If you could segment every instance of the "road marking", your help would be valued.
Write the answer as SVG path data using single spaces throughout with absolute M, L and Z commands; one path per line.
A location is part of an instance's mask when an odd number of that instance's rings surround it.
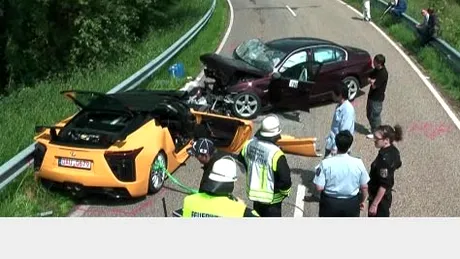
M 286 7 L 291 13 L 295 18 L 296 16 L 296 14 L 287 4 Z
M 299 184 L 297 188 L 297 193 L 294 211 L 294 217 L 303 217 L 304 213 L 304 203 L 303 199 L 305 195 L 306 191 L 306 187 L 304 185 L 300 184 Z
M 433 140 L 437 138 L 445 135 L 449 133 L 453 130 L 453 126 L 447 125 L 443 122 L 428 122 L 424 121 L 426 122 L 415 122 L 411 124 L 407 131 L 410 132 L 415 132 L 423 134 L 426 137 L 431 140 Z
M 81 206 L 77 206 L 77 207 L 73 212 L 68 215 L 70 217 L 82 217 L 88 210 L 89 209 L 89 205 L 79 205 Z
M 217 50 L 216 49 L 216 54 L 219 54 L 222 50 L 229 37 L 233 26 L 234 18 L 234 12 L 232 4 L 230 0 L 227 0 L 227 3 L 229 7 L 230 11 L 230 18 L 228 27 L 226 32 Z M 204 71 L 202 70 L 197 77 L 196 80 L 198 82 L 202 79 L 204 75 Z
M 401 48 L 387 35 L 376 25 L 372 22 L 369 24 L 374 27 L 401 55 L 411 67 L 428 88 L 442 107 L 446 112 L 458 129 L 460 130 L 460 121 L 451 109 L 440 95 L 436 90 L 434 86 L 428 81 L 427 76 L 425 76 L 415 64 Z M 359 15 L 363 15 L 358 10 L 351 6 L 341 0 L 335 0 L 346 6 L 353 11 Z
M 225 34 L 217 50 L 216 49 L 216 53 L 220 53 L 220 52 L 223 48 L 225 44 L 228 39 L 231 32 L 232 26 L 233 28 L 234 17 L 234 13 L 232 4 L 230 0 L 227 0 L 228 5 L 230 10 L 230 18 L 229 25 Z

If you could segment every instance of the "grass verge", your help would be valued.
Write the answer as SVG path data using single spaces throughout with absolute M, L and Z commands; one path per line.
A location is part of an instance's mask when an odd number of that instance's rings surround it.
M 135 54 L 120 64 L 99 68 L 93 71 L 78 71 L 67 81 L 56 79 L 52 81 L 43 82 L 32 88 L 26 88 L 0 101 L 0 125 L 2 132 L 0 139 L 0 147 L 2 151 L 0 158 L 2 164 L 18 152 L 32 143 L 34 134 L 33 129 L 36 124 L 53 124 L 76 111 L 74 106 L 59 95 L 59 91 L 67 89 L 73 89 L 92 90 L 106 92 L 139 69 L 167 48 L 193 26 L 205 14 L 213 0 L 181 0 L 177 11 L 179 15 L 177 21 L 171 21 L 171 27 L 153 31 L 147 39 L 139 45 Z M 40 213 L 53 210 L 53 216 L 66 216 L 74 204 L 73 200 L 56 192 L 51 192 L 45 189 L 34 180 L 33 169 L 28 169 L 0 192 L 0 216 L 8 217 L 15 216 L 36 216 Z M 227 6 L 225 1 L 218 0 L 215 12 L 205 27 L 170 63 L 175 63 L 178 59 L 185 64 L 189 74 L 197 73 L 202 68 L 196 60 L 200 51 L 212 51 L 217 48 L 220 39 L 219 35 L 226 29 L 227 17 Z M 159 75 L 166 78 L 168 63 L 155 76 Z M 181 85 L 178 79 L 172 83 L 165 86 L 168 88 L 174 88 Z
M 421 22 L 421 9 L 423 8 L 434 7 L 441 27 L 440 36 L 442 38 L 456 49 L 460 49 L 460 31 L 457 26 L 460 22 L 460 2 L 457 0 L 417 0 L 415 1 L 410 1 L 408 5 L 407 14 L 417 20 Z
M 372 17 L 374 17 L 373 21 L 389 35 L 394 40 L 400 43 L 406 50 L 407 54 L 415 59 L 423 68 L 425 72 L 441 91 L 449 100 L 453 104 L 458 107 L 458 104 L 460 100 L 460 76 L 455 71 L 446 59 L 445 55 L 430 45 L 429 44 L 424 47 L 420 45 L 416 33 L 410 24 L 403 21 L 396 23 L 388 13 L 382 20 L 377 19 L 383 14 L 384 6 L 375 2 L 372 7 Z M 345 0 L 343 1 L 353 6 L 358 10 L 362 10 L 362 0 Z
M 186 76 L 196 77 L 203 67 L 199 59 L 200 55 L 206 53 L 215 52 L 225 33 L 228 23 L 228 13 L 227 2 L 224 0 L 217 0 L 215 12 L 209 22 L 214 25 L 205 27 L 202 32 L 193 39 L 189 44 L 189 46 L 183 49 L 170 61 L 157 72 L 154 79 L 140 87 L 148 89 L 176 89 L 182 87 L 186 81 L 186 77 L 179 79 L 172 78 L 168 72 L 168 67 L 175 63 L 183 63 L 184 65 Z

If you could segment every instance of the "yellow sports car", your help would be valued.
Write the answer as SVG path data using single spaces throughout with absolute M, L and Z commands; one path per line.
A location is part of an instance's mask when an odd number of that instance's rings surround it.
M 163 166 L 172 173 L 189 158 L 187 151 L 193 139 L 199 137 L 206 137 L 214 141 L 217 148 L 234 153 L 239 152 L 244 142 L 253 135 L 253 125 L 252 121 L 197 111 L 185 103 L 187 92 L 177 91 L 156 91 L 144 90 L 109 94 L 86 91 L 67 91 L 61 92 L 81 108 L 79 112 L 53 126 L 36 126 L 37 142 L 34 158 L 36 177 L 45 183 L 64 188 L 74 193 L 101 192 L 114 197 L 137 197 L 158 192 L 164 184 L 165 176 L 162 171 L 153 169 Z M 316 138 L 297 139 L 285 135 L 279 142 L 281 146 L 286 152 L 307 156 L 319 156 L 316 152 Z

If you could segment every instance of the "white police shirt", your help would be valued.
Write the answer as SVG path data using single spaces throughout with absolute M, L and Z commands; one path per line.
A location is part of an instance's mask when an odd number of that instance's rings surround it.
M 316 167 L 316 171 L 313 183 L 324 188 L 323 193 L 331 197 L 338 198 L 351 198 L 357 195 L 361 186 L 365 185 L 369 182 L 370 178 L 362 160 L 347 154 L 337 154 L 337 155 L 323 159 L 320 164 Z

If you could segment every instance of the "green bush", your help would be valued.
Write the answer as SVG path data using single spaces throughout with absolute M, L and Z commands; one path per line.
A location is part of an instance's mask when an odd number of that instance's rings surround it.
M 124 54 L 130 53 L 134 42 L 140 39 L 153 28 L 162 27 L 174 14 L 168 11 L 174 6 L 175 0 L 101 0 L 97 1 L 77 0 L 4 0 L 0 6 L 0 23 L 0 62 L 0 71 L 4 72 L 1 88 L 5 90 L 12 90 L 19 85 L 30 84 L 59 72 L 76 68 L 91 68 L 98 64 L 112 61 Z M 4 59 L 1 59 L 3 53 Z

